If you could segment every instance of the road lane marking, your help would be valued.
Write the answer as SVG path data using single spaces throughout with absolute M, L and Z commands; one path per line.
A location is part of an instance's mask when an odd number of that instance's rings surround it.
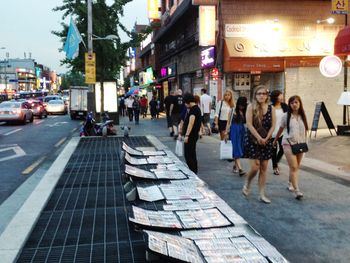
M 24 170 L 22 173 L 22 175 L 27 175 L 31 173 L 35 168 L 41 164 L 41 162 L 43 162 L 46 157 L 42 157 L 37 161 L 35 162 Z
M 55 145 L 56 148 L 60 146 L 60 145 L 64 143 L 67 138 L 68 137 L 65 137 L 63 138 L 57 143 Z
M 12 134 L 21 130 L 23 129 L 21 127 L 20 129 L 16 129 L 11 131 L 4 134 L 2 135 L 6 136 Z
M 45 121 L 43 120 L 38 120 L 40 121 L 36 121 L 35 124 L 39 124 Z
M 71 133 L 73 133 L 79 128 L 73 128 L 71 131 Z
M 27 155 L 26 154 L 22 148 L 17 145 L 7 145 L 10 146 L 6 148 L 2 148 L 1 147 L 0 152 L 10 151 L 10 150 L 14 151 L 15 154 L 13 156 L 13 154 L 9 156 L 1 158 L 0 157 L 0 162 L 5 161 L 16 158 L 23 156 Z

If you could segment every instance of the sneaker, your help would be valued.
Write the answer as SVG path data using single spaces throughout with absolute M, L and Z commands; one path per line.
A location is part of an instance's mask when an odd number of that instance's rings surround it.
M 273 169 L 275 170 L 273 171 L 274 175 L 280 175 L 280 172 L 278 167 Z

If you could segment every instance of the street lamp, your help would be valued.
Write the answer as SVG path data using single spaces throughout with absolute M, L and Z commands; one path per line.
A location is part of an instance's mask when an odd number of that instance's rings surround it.
M 320 19 L 316 21 L 318 25 L 319 24 L 325 22 L 327 22 L 329 24 L 333 24 L 335 21 L 335 19 L 331 17 L 323 20 L 320 20 Z
M 96 35 L 92 35 L 95 36 L 91 39 L 93 40 L 114 40 L 118 39 L 118 36 L 111 34 L 112 35 L 108 35 L 104 37 L 100 37 Z

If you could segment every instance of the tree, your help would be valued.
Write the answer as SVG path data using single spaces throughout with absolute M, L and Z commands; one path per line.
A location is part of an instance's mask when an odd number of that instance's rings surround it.
M 61 90 L 69 89 L 70 86 L 85 86 L 85 82 L 84 75 L 80 72 L 75 72 L 71 71 L 63 75 L 62 76 Z
M 114 35 L 117 37 L 112 41 L 108 40 L 102 41 L 94 41 L 93 48 L 96 55 L 96 75 L 97 81 L 101 83 L 101 87 L 103 87 L 103 82 L 108 81 L 115 81 L 116 77 L 120 71 L 121 67 L 125 65 L 126 59 L 126 53 L 129 47 L 134 47 L 139 46 L 141 41 L 152 31 L 149 26 L 144 32 L 138 33 L 127 30 L 124 25 L 120 22 L 120 17 L 124 15 L 124 6 L 133 0 L 114 0 L 111 6 L 107 5 L 106 0 L 95 0 L 92 7 L 93 19 L 93 34 L 102 37 L 109 35 Z M 76 25 L 85 42 L 87 42 L 87 1 L 81 0 L 63 0 L 63 5 L 52 9 L 55 11 L 64 11 L 62 18 L 64 19 L 69 16 L 74 16 Z M 65 59 L 60 62 L 67 65 L 71 68 L 73 72 L 79 72 L 84 73 L 84 53 L 88 51 L 80 45 L 79 54 L 75 59 Z M 61 23 L 63 28 L 62 31 L 52 31 L 53 34 L 61 38 L 63 44 L 66 39 L 68 31 L 68 25 Z M 123 43 L 119 35 L 119 28 L 123 31 L 130 37 L 129 41 Z M 101 97 L 101 107 L 103 107 L 103 93 Z

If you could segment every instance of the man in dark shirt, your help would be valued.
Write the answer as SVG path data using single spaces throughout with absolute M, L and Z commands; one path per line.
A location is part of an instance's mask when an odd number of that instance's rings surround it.
M 182 91 L 183 90 L 179 89 L 176 91 L 176 95 L 172 97 L 171 103 L 169 111 L 170 117 L 171 115 L 171 120 L 173 128 L 174 135 L 175 139 L 177 138 L 178 134 L 178 126 L 180 122 L 181 118 L 181 112 L 183 108 L 183 102 Z
M 197 160 L 196 153 L 196 145 L 199 135 L 201 124 L 201 112 L 200 108 L 196 105 L 194 96 L 190 93 L 186 93 L 183 98 L 183 101 L 188 110 L 188 113 L 185 119 L 182 131 L 184 135 L 184 154 L 186 162 L 190 170 L 197 174 L 198 170 Z
M 170 107 L 173 99 L 174 93 L 174 91 L 172 91 L 171 90 L 170 95 L 166 96 L 164 100 L 164 104 L 166 112 L 167 125 L 170 133 L 171 138 L 174 134 L 174 133 L 172 125 L 171 117 L 169 111 L 170 113 Z

